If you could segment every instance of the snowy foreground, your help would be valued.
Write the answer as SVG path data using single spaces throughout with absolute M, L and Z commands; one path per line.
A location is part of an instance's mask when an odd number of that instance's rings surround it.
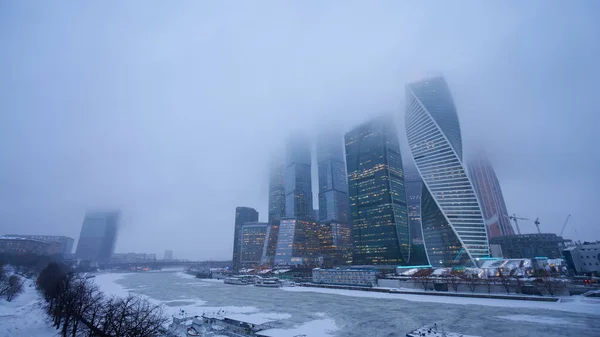
M 52 328 L 51 324 L 42 308 L 43 301 L 39 296 L 35 288 L 33 281 L 27 280 L 24 286 L 24 293 L 20 295 L 11 302 L 0 300 L 0 337 L 47 337 L 56 336 L 56 330 Z
M 401 336 L 409 330 L 427 323 L 440 322 L 453 325 L 448 330 L 489 337 L 500 336 L 576 336 L 600 329 L 600 301 L 585 299 L 579 296 L 565 298 L 558 302 L 534 302 L 526 301 L 381 293 L 334 289 L 297 287 L 273 289 L 248 286 L 230 286 L 216 280 L 200 280 L 181 272 L 159 272 L 155 273 L 117 274 L 98 274 L 93 280 L 106 295 L 126 296 L 131 292 L 144 295 L 152 302 L 163 305 L 167 315 L 179 315 L 183 309 L 186 315 L 199 315 L 205 312 L 225 311 L 227 315 L 240 319 L 259 320 L 269 319 L 280 321 L 273 328 L 263 331 L 265 335 L 276 337 L 290 337 L 301 335 L 309 337 L 358 336 Z M 25 283 L 25 292 L 12 302 L 0 301 L 0 337 L 18 336 L 29 337 L 51 337 L 58 336 L 41 308 L 42 302 L 31 280 Z

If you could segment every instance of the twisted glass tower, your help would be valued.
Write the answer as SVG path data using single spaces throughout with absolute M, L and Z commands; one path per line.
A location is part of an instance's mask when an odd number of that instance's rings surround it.
M 411 153 L 417 168 L 423 180 L 423 189 L 421 197 L 421 218 L 423 229 L 423 237 L 426 251 L 430 264 L 434 266 L 473 266 L 476 258 L 489 256 L 488 238 L 482 212 L 475 192 L 462 163 L 462 142 L 459 123 L 453 99 L 445 79 L 441 75 L 408 84 L 406 88 L 406 131 Z

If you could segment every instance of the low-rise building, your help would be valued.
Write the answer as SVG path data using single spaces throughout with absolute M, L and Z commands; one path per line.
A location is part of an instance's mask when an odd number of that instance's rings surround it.
M 565 241 L 562 237 L 552 233 L 543 233 L 539 234 L 528 234 L 508 235 L 491 238 L 489 242 L 492 245 L 500 245 L 503 257 L 509 259 L 518 258 L 527 258 L 532 259 L 538 257 L 545 257 L 552 259 L 561 258 L 561 252 L 565 247 Z
M 60 242 L 54 241 L 46 241 L 33 239 L 17 236 L 2 236 L 0 239 L 0 253 L 20 255 L 30 254 L 43 255 L 56 255 L 61 253 L 61 246 Z
M 373 287 L 377 285 L 377 276 L 379 272 L 374 269 L 324 269 L 316 268 L 312 270 L 312 282 L 318 284 L 347 285 L 354 286 Z
M 20 237 L 24 238 L 44 241 L 51 242 L 59 242 L 61 246 L 60 249 L 60 253 L 64 256 L 71 254 L 73 249 L 74 239 L 69 237 L 64 236 L 46 235 L 26 235 L 8 234 L 7 237 Z
M 567 247 L 562 253 L 568 269 L 575 274 L 591 274 L 600 275 L 600 241 L 594 242 L 584 242 L 583 244 Z

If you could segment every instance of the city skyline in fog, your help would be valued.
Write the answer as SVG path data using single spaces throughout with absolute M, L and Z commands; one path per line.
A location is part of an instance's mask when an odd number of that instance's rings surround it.
M 404 131 L 405 84 L 432 71 L 444 74 L 454 98 L 463 138 L 464 161 L 479 148 L 486 152 L 498 177 L 509 213 L 532 219 L 519 222 L 523 233 L 537 232 L 532 220 L 539 216 L 542 232 L 559 232 L 568 213 L 573 214 L 563 236 L 576 240 L 597 240 L 595 205 L 600 204 L 600 157 L 594 134 L 599 121 L 595 96 L 600 70 L 600 45 L 596 42 L 600 27 L 594 15 L 599 6 L 591 0 L 568 4 L 551 1 L 464 2 L 460 7 L 446 2 L 413 3 L 359 2 L 301 3 L 269 2 L 260 3 L 128 2 L 32 4 L 17 2 L 0 3 L 0 37 L 4 43 L 0 63 L 0 145 L 0 233 L 69 235 L 77 241 L 86 210 L 119 209 L 121 216 L 116 252 L 154 253 L 161 257 L 167 249 L 177 258 L 226 260 L 231 258 L 236 205 L 257 208 L 260 221 L 268 221 L 268 166 L 272 153 L 282 147 L 288 134 L 299 129 L 315 137 L 323 128 L 340 128 L 345 132 L 380 113 L 392 113 L 396 119 L 404 163 L 411 160 Z M 313 153 L 313 206 L 318 208 L 316 161 Z

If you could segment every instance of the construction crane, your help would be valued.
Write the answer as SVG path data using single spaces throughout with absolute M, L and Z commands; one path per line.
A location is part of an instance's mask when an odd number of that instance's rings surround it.
M 513 216 L 509 216 L 509 219 L 514 221 L 516 226 L 517 232 L 520 236 L 521 233 L 520 228 L 518 222 L 518 220 L 530 220 L 527 218 L 517 217 L 516 214 L 511 215 Z
M 565 220 L 561 231 L 559 236 L 561 236 L 561 238 L 566 227 L 571 216 L 571 214 L 568 214 L 567 218 Z
M 539 227 L 540 223 L 539 218 L 538 216 L 534 222 L 534 224 L 535 224 L 537 228 L 538 234 L 541 234 L 541 232 Z

